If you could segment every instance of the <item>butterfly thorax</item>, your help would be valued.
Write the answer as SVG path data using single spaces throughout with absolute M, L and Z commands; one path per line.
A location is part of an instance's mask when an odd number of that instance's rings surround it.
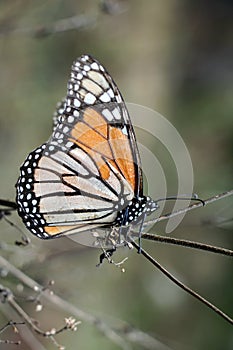
M 147 196 L 143 196 L 141 197 L 134 197 L 130 203 L 123 209 L 119 211 L 118 212 L 115 222 L 115 225 L 119 226 L 123 226 L 128 225 L 132 222 L 136 223 L 141 220 L 143 214 L 145 215 L 149 215 L 158 208 L 158 204 L 149 197 Z

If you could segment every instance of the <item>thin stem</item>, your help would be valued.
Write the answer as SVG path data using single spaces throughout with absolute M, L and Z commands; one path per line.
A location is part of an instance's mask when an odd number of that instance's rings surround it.
M 45 299 L 54 304 L 58 308 L 67 312 L 73 315 L 79 319 L 92 325 L 95 327 L 103 334 L 114 343 L 118 345 L 118 347 L 122 349 L 129 350 L 131 347 L 126 343 L 125 339 L 136 344 L 143 344 L 143 348 L 150 350 L 158 348 L 162 350 L 171 350 L 170 348 L 163 344 L 158 340 L 136 328 L 129 326 L 125 321 L 122 328 L 117 327 L 117 328 L 112 327 L 104 322 L 99 318 L 88 313 L 80 309 L 76 306 L 70 303 L 58 296 L 54 292 L 52 295 L 43 290 L 41 293 Z M 44 288 L 36 282 L 1 256 L 0 257 L 0 266 L 6 269 L 14 276 L 30 288 L 34 290 L 41 290 Z
M 10 321 L 2 327 L 0 329 L 0 333 L 4 332 L 8 327 L 13 327 L 13 328 L 15 332 L 16 326 L 17 325 L 23 325 L 26 323 L 24 322 L 18 322 Z
M 101 320 L 99 318 L 87 313 L 66 301 L 54 294 L 52 295 L 45 292 L 41 292 L 44 298 L 55 304 L 58 307 L 63 310 L 72 314 L 78 318 L 89 323 L 93 325 L 109 339 L 119 346 L 119 347 L 123 349 L 128 350 L 128 347 L 122 337 L 117 334 L 114 330 Z M 23 283 L 34 290 L 41 290 L 44 288 L 32 279 L 14 266 L 1 256 L 0 257 L 0 266 L 4 266 L 6 269 Z
M 24 319 L 35 332 L 45 337 L 52 337 L 70 328 L 69 327 L 67 324 L 62 327 L 59 329 L 54 329 L 50 331 L 44 331 L 36 325 L 36 324 L 31 318 L 19 305 L 15 300 L 13 294 L 11 293 L 9 293 L 6 298 L 6 300 L 8 303 L 18 314 L 20 316 Z M 77 325 L 80 323 L 79 321 L 74 324 Z
M 46 37 L 50 35 L 64 32 L 74 30 L 83 30 L 91 28 L 94 28 L 97 22 L 97 14 L 92 16 L 82 15 L 77 15 L 70 17 L 58 20 L 50 24 L 49 26 L 41 24 L 40 26 L 36 27 L 30 27 L 18 28 L 11 30 L 0 31 L 0 36 L 4 36 L 12 34 L 23 35 L 29 35 L 36 38 L 42 38 Z
M 32 320 L 27 314 L 19 305 L 15 300 L 12 293 L 11 293 L 7 296 L 6 300 L 8 303 L 18 314 L 20 316 L 26 321 L 35 332 L 39 334 L 44 336 L 48 336 L 50 335 L 49 332 L 42 331 L 39 327 L 37 327 L 35 323 L 34 324 Z M 46 334 L 47 333 L 49 334 Z
M 0 200 L 0 205 L 5 206 L 11 209 L 12 210 L 16 210 L 17 208 L 17 204 L 15 202 L 7 200 L 1 199 Z M 4 210 L 6 209 L 2 209 L 0 210 Z
M 155 234 L 143 233 L 141 236 L 142 238 L 147 240 L 176 245 L 187 247 L 195 249 L 203 250 L 223 255 L 233 257 L 233 250 L 228 249 L 214 246 L 198 242 L 170 237 Z M 138 235 L 139 234 L 133 231 L 132 233 L 133 233 Z
M 203 297 L 193 290 L 180 281 L 174 276 L 158 262 L 135 242 L 131 240 L 132 245 L 149 261 L 157 268 L 174 283 L 182 289 L 199 300 L 206 305 L 211 309 L 218 314 L 228 322 L 233 325 L 233 319 L 218 308 Z
M 13 293 L 7 288 L 5 288 L 1 284 L 0 289 L 0 293 L 2 300 L 2 302 L 6 302 L 10 305 L 12 309 L 17 312 L 20 317 L 24 319 L 26 323 L 30 326 L 32 330 L 41 335 L 50 339 L 59 349 L 64 348 L 64 347 L 57 343 L 56 338 L 55 340 L 54 336 L 64 331 L 69 330 L 73 330 L 73 331 L 77 330 L 77 326 L 81 323 L 80 321 L 76 321 L 73 317 L 65 318 L 65 325 L 59 329 L 52 328 L 50 331 L 44 331 L 36 325 L 36 322 L 32 320 L 32 319 L 19 305 L 15 300 Z M 5 341 L 5 343 L 10 343 L 9 341 Z
M 181 209 L 180 209 L 171 213 L 166 214 L 161 216 L 156 219 L 151 220 L 147 221 L 144 225 L 145 226 L 151 225 L 168 219 L 187 212 L 204 206 L 202 202 L 198 202 L 193 204 L 185 208 Z M 233 190 L 232 190 L 216 195 L 205 200 L 203 200 L 204 204 L 207 205 L 212 203 L 216 201 L 227 197 L 231 195 L 233 195 Z
M 4 212 L 2 215 L 2 217 L 8 224 L 14 228 L 19 232 L 22 234 L 21 239 L 21 241 L 15 241 L 15 244 L 18 246 L 27 246 L 30 242 L 30 240 L 21 228 L 16 225 L 10 220 L 9 220 L 5 214 Z

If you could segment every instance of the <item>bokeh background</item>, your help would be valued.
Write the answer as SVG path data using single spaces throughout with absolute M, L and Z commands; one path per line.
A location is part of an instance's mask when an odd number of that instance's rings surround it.
M 56 104 L 65 94 L 71 64 L 75 58 L 84 53 L 89 53 L 99 59 L 112 75 L 120 88 L 125 100 L 149 107 L 166 116 L 178 130 L 188 147 L 193 163 L 195 179 L 195 190 L 203 199 L 228 190 L 232 187 L 233 114 L 233 49 L 232 2 L 228 0 L 221 1 L 152 1 L 96 1 L 73 0 L 41 1 L 0 1 L 0 151 L 1 187 L 0 198 L 14 199 L 19 168 L 29 152 L 48 139 L 51 133 L 52 117 Z M 75 305 L 113 325 L 122 326 L 125 322 L 146 332 L 175 350 L 233 349 L 233 333 L 232 326 L 169 281 L 133 250 L 120 249 L 114 257 L 117 261 L 128 255 L 125 274 L 107 263 L 96 269 L 100 251 L 81 246 L 66 238 L 43 242 L 29 234 L 33 244 L 25 248 L 13 246 L 18 236 L 18 231 L 1 221 L 1 242 L 9 243 L 9 249 L 1 249 L 2 255 L 44 286 L 53 278 L 55 284 L 52 288 L 58 294 Z M 144 241 L 142 246 L 179 278 L 228 313 L 233 316 L 233 271 L 232 260 L 215 254 Z M 227 198 L 188 214 L 172 235 L 226 247 L 232 247 L 232 198 Z M 119 348 L 93 327 L 84 322 L 76 333 L 66 332 L 56 338 L 69 349 L 107 349 L 115 350 Z M 47 303 L 41 313 L 36 313 L 34 305 L 24 302 L 23 307 L 34 318 L 39 319 L 45 330 L 59 326 L 66 315 Z M 151 142 L 150 147 L 160 159 L 168 179 L 169 194 L 176 193 L 177 183 L 165 154 Z M 55 349 L 49 340 L 37 336 L 43 347 L 22 335 L 22 349 Z M 27 292 L 15 288 L 19 282 L 2 272 L 1 282 L 10 287 L 20 296 Z M 0 317 L 0 327 L 15 315 L 3 305 Z M 2 339 L 19 339 L 21 335 L 14 335 L 11 330 L 0 335 Z M 165 225 L 160 223 L 152 232 L 163 234 Z M 16 214 L 11 219 L 26 232 Z M 131 344 L 131 349 L 143 349 L 142 345 Z M 139 143 L 145 143 L 144 135 L 139 133 Z M 16 346 L 2 345 L 10 350 Z

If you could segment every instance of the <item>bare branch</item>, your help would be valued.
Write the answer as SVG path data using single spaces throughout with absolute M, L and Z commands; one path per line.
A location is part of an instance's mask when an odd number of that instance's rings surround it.
M 0 333 L 4 332 L 8 327 L 13 327 L 14 332 L 17 333 L 18 331 L 16 325 L 21 325 L 26 323 L 24 322 L 18 322 L 10 321 L 1 328 L 0 329 Z
M 183 239 L 179 239 L 155 234 L 143 233 L 141 236 L 141 238 L 152 241 L 156 241 L 157 242 L 170 244 L 177 245 L 185 247 L 197 249 L 211 252 L 219 254 L 228 256 L 233 257 L 233 250 L 228 249 L 214 246 L 198 242 Z M 132 233 L 136 233 L 138 237 L 138 233 L 134 232 Z
M 176 212 L 166 214 L 161 216 L 156 219 L 150 220 L 145 223 L 144 226 L 152 225 L 153 224 L 163 221 L 181 214 L 186 213 L 194 209 L 196 209 L 204 206 L 203 205 L 201 202 L 200 202 L 199 202 L 192 204 L 185 208 L 175 211 Z M 210 204 L 219 200 L 227 197 L 231 195 L 233 195 L 233 190 L 232 190 L 216 195 L 205 200 L 203 200 L 204 204 L 206 205 Z
M 13 210 L 17 210 L 17 206 L 16 202 L 11 201 L 2 199 L 0 199 L 0 205 L 6 207 L 5 209 L 3 208 L 0 209 L 0 212 L 6 210 L 7 212 L 7 210 L 11 211 Z
M 38 339 L 38 337 L 36 333 L 29 327 L 27 326 L 23 326 L 25 327 L 21 327 L 18 329 L 20 334 L 21 340 L 22 338 L 21 344 L 28 345 L 29 349 L 46 350 L 44 346 L 42 345 L 41 340 L 42 339 Z M 10 307 L 3 307 L 0 304 L 1 308 L 1 313 L 4 314 L 7 319 L 16 319 L 18 322 L 18 314 Z M 20 348 L 18 349 L 22 350 L 24 349 Z
M 71 17 L 63 19 L 53 22 L 50 26 L 42 25 L 37 27 L 19 28 L 15 29 L 11 28 L 2 32 L 0 32 L 0 36 L 3 36 L 15 34 L 27 35 L 32 36 L 38 38 L 43 38 L 53 34 L 55 34 L 72 30 L 82 30 L 93 27 L 95 26 L 97 18 L 93 16 L 80 15 L 76 15 Z
M 129 327 L 130 331 L 124 332 L 128 328 L 117 329 L 117 330 L 111 327 L 98 318 L 83 311 L 54 294 L 46 293 L 46 288 L 44 288 L 38 284 L 29 277 L 12 265 L 0 255 L 0 265 L 2 266 L 25 284 L 34 290 L 39 291 L 39 295 L 58 306 L 59 308 L 69 312 L 79 318 L 93 325 L 108 338 L 123 349 L 128 349 L 128 346 L 122 336 L 138 344 L 142 342 L 143 346 L 148 349 L 152 349 L 151 344 L 155 344 L 156 340 L 152 337 L 146 346 L 146 340 L 148 335 L 136 329 Z M 233 252 L 228 249 L 216 247 L 202 243 L 149 234 L 143 232 L 142 238 L 156 241 L 164 243 L 176 244 L 192 248 L 200 249 L 229 256 L 233 256 Z M 141 253 L 155 266 L 161 270 L 167 277 L 184 290 L 196 298 L 204 303 L 213 310 L 230 323 L 233 324 L 233 320 L 226 314 L 204 298 L 178 280 L 165 269 L 145 251 L 141 249 Z M 53 329 L 48 332 L 41 330 L 15 301 L 15 300 L 11 292 L 7 297 L 7 301 L 26 321 L 37 333 L 50 338 L 57 345 L 54 335 L 55 335 L 67 329 L 67 325 L 58 330 Z M 154 221 L 151 221 L 147 224 L 155 223 L 183 213 L 202 206 L 202 203 L 195 203 L 186 208 L 185 208 L 174 213 L 170 213 L 163 216 Z M 230 196 L 233 192 L 232 190 L 205 200 L 205 205 L 212 203 L 220 199 Z M 133 240 L 132 245 L 138 249 L 140 248 Z M 166 348 L 166 346 L 160 343 L 160 348 Z
M 172 350 L 171 348 L 166 345 L 163 344 L 148 334 L 128 325 L 126 325 L 126 326 L 120 329 L 119 328 L 119 333 L 123 336 L 127 337 L 128 340 L 139 345 L 141 349 L 144 348 L 150 350 L 156 350 L 154 349 L 163 350 Z
M 19 332 L 17 327 L 15 326 L 20 325 L 26 324 L 24 323 L 26 322 L 18 322 L 10 321 L 1 328 L 0 329 L 0 333 L 3 333 L 8 327 L 12 327 L 14 332 L 14 333 L 18 333 Z M 0 345 L 1 343 L 5 344 L 9 344 L 20 345 L 21 343 L 21 341 L 17 341 L 3 340 L 0 339 Z
M 52 295 L 43 291 L 41 293 L 45 299 L 53 303 L 58 307 L 63 310 L 72 314 L 78 318 L 94 326 L 109 339 L 125 350 L 129 350 L 127 345 L 121 336 L 120 336 L 112 329 L 100 319 L 89 314 L 85 312 L 54 294 Z M 11 264 L 5 259 L 0 255 L 0 265 L 8 270 L 12 274 L 22 282 L 29 287 L 35 290 L 35 286 L 39 290 L 43 290 L 43 287 L 37 283 L 18 269 Z
M 12 292 L 8 289 L 1 285 L 0 286 L 0 295 L 2 299 L 2 302 L 6 302 L 17 312 L 20 317 L 24 319 L 27 324 L 38 334 L 51 339 L 56 346 L 61 349 L 65 348 L 58 344 L 54 337 L 55 336 L 60 333 L 65 331 L 68 330 L 76 331 L 77 330 L 77 326 L 81 323 L 80 321 L 76 321 L 73 317 L 65 318 L 65 325 L 59 329 L 53 328 L 51 330 L 47 331 L 42 330 L 37 324 L 20 306 L 16 301 L 14 297 Z
M 95 327 L 103 334 L 114 343 L 118 345 L 121 349 L 128 350 L 130 348 L 126 342 L 124 338 L 131 342 L 139 343 L 143 343 L 142 339 L 149 339 L 147 334 L 124 323 L 125 326 L 121 329 L 115 329 L 104 322 L 99 318 L 92 315 L 78 308 L 74 305 L 64 300 L 58 296 L 54 293 L 52 294 L 42 291 L 41 294 L 45 299 L 54 304 L 59 308 L 92 325 Z M 14 266 L 1 256 L 0 257 L 0 266 L 3 267 L 23 283 L 34 290 L 36 289 L 39 290 L 43 290 L 43 287 L 37 283 L 28 276 Z M 162 350 L 169 350 L 169 348 L 152 337 L 150 337 L 150 341 L 145 341 L 144 348 L 149 350 L 153 349 L 158 348 Z M 126 331 L 127 327 L 131 331 Z
M 180 281 L 167 270 L 157 261 L 136 243 L 132 240 L 131 241 L 132 245 L 149 261 L 157 268 L 174 283 L 182 289 L 199 300 L 206 305 L 211 309 L 218 314 L 228 322 L 233 325 L 233 319 L 218 308 L 203 297 L 193 290 Z
M 126 4 L 121 1 L 117 0 L 100 0 L 100 9 L 105 13 L 109 15 L 118 15 L 126 11 L 127 11 L 128 8 L 127 8 Z

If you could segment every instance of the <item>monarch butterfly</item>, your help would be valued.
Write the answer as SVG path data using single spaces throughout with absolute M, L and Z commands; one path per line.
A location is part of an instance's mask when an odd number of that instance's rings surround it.
M 66 98 L 58 107 L 54 119 L 54 132 L 48 141 L 30 153 L 20 169 L 20 176 L 16 184 L 17 192 L 16 200 L 18 205 L 18 212 L 27 228 L 39 238 L 47 239 L 70 234 L 84 232 L 98 228 L 128 227 L 132 223 L 138 223 L 146 215 L 157 209 L 158 204 L 149 197 L 143 195 L 143 185 L 141 164 L 134 131 L 126 106 L 118 88 L 109 74 L 97 60 L 88 55 L 83 55 L 73 63 Z

